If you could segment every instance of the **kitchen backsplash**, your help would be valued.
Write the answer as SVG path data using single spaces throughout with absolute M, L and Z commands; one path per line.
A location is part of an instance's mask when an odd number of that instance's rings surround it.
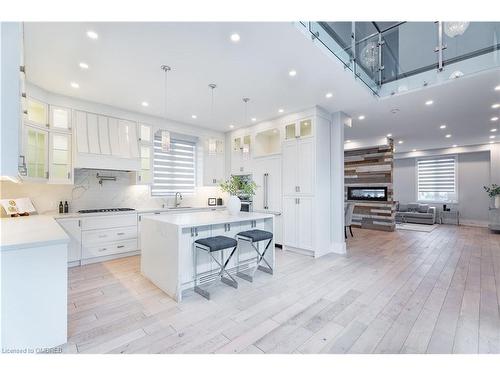
M 0 199 L 27 197 L 31 198 L 36 209 L 40 213 L 58 211 L 59 201 L 68 201 L 70 205 L 70 213 L 81 209 L 123 207 L 129 207 L 139 209 L 160 208 L 164 205 L 170 207 L 174 205 L 174 197 L 155 198 L 150 196 L 149 185 L 136 185 L 132 183 L 133 173 L 118 171 L 75 170 L 75 185 L 56 185 L 25 182 L 18 184 L 7 181 L 0 181 Z M 225 200 L 225 195 L 216 187 L 197 187 L 195 195 L 184 195 L 181 205 L 188 206 L 206 206 L 209 197 L 221 197 Z M 103 181 L 102 186 L 96 177 L 97 173 L 108 176 L 115 176 L 117 181 Z M 2 217 L 7 215 L 2 209 Z

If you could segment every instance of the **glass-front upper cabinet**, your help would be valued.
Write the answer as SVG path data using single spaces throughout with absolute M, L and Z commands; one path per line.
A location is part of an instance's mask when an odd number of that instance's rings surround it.
M 139 124 L 139 140 L 142 142 L 151 143 L 152 141 L 152 133 L 151 126 L 143 124 Z
M 49 115 L 50 113 L 49 124 L 50 128 L 55 130 L 62 131 L 70 131 L 72 126 L 72 115 L 71 117 L 72 111 L 68 108 L 60 107 L 49 105 Z
M 48 154 L 48 133 L 47 131 L 30 126 L 24 126 L 24 148 L 27 170 L 27 177 L 31 179 L 48 179 L 48 162 L 47 158 Z
M 66 133 L 50 132 L 49 151 L 49 182 L 61 184 L 72 183 L 72 178 L 71 147 L 71 135 Z
M 140 156 L 141 166 L 136 183 L 141 184 L 150 184 L 152 181 L 152 172 L 151 174 L 152 166 L 151 159 L 152 150 L 151 146 L 145 145 L 140 145 Z
M 28 97 L 26 103 L 27 101 L 27 107 L 26 112 L 24 115 L 25 120 L 31 124 L 39 126 L 48 127 L 48 105 L 45 103 L 34 98 Z
M 285 125 L 285 139 L 301 138 L 305 137 L 309 137 L 313 135 L 312 123 L 312 119 L 304 119 L 306 120 L 301 120 L 297 123 L 293 122 Z

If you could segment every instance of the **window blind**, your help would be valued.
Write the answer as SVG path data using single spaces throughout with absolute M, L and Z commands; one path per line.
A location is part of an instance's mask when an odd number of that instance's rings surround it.
M 154 141 L 153 178 L 153 182 L 151 188 L 151 195 L 156 196 L 175 195 L 176 192 L 185 193 L 194 193 L 196 181 L 196 177 L 195 173 L 196 169 L 195 163 L 196 159 L 196 143 L 184 140 L 175 139 L 171 139 L 170 151 L 163 152 L 161 146 L 161 136 L 155 134 Z
M 456 156 L 451 156 L 449 157 L 444 157 L 428 159 L 417 159 L 417 166 L 418 198 L 420 200 L 448 201 L 456 199 Z

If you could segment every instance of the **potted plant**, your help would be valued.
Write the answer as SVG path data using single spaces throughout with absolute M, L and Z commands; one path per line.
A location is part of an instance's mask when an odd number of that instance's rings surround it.
M 500 208 L 500 186 L 496 184 L 492 184 L 490 187 L 486 186 L 484 186 L 485 191 L 487 192 L 490 198 L 494 198 L 494 204 L 496 209 Z
M 258 186 L 252 181 L 248 181 L 244 180 L 241 176 L 232 175 L 229 179 L 225 181 L 220 184 L 220 189 L 224 192 L 230 193 L 230 197 L 227 204 L 227 208 L 230 214 L 234 215 L 241 211 L 241 202 L 238 195 L 251 196 L 255 195 L 255 191 Z

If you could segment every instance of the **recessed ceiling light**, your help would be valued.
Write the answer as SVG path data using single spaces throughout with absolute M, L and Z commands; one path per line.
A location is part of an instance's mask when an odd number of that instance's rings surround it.
M 229 126 L 230 129 L 233 129 L 234 127 L 233 123 L 232 125 L 231 123 Z
M 240 40 L 240 35 L 236 33 L 234 33 L 230 35 L 230 38 L 232 42 L 239 42 Z
M 412 149 L 412 152 L 416 152 L 417 150 L 416 149 Z
M 144 101 L 140 104 L 144 107 L 148 107 L 149 105 L 149 103 L 145 101 Z
M 497 132 L 497 128 L 493 128 L 489 131 L 492 132 Z
M 440 129 L 445 129 L 447 126 L 445 124 L 441 124 L 443 125 L 440 125 Z
M 80 68 L 84 69 L 88 69 L 89 67 L 89 65 L 88 64 L 84 62 L 80 62 L 79 65 Z
M 458 146 L 455 144 L 451 146 L 454 147 L 454 148 Z
M 493 122 L 498 121 L 499 118 L 495 116 L 496 117 L 493 117 L 489 120 Z
M 363 115 L 361 115 L 359 116 L 358 117 L 359 120 L 364 120 L 365 118 L 365 116 Z
M 491 108 L 495 109 L 500 108 L 500 104 L 498 103 L 496 103 L 492 105 Z
M 256 122 L 258 120 L 255 118 L 251 118 L 251 119 L 252 122 Z
M 279 109 L 278 111 L 279 113 L 283 113 L 284 111 L 284 109 Z
M 489 137 L 490 139 L 494 139 L 497 137 L 494 135 L 490 135 Z
M 325 94 L 326 99 L 327 98 L 330 98 L 334 95 L 330 92 L 329 92 Z
M 500 91 L 500 85 L 499 85 L 495 87 L 494 90 L 496 91 Z
M 289 76 L 293 77 L 297 75 L 297 74 L 296 70 L 290 70 L 289 72 Z
M 392 137 L 392 133 L 388 133 L 386 136 L 388 137 Z
M 197 115 L 193 114 L 191 117 L 194 119 L 198 118 L 197 117 Z
M 95 31 L 90 30 L 86 32 L 87 36 L 91 39 L 98 39 L 99 36 L 98 35 Z
M 402 144 L 405 142 L 403 140 L 399 140 L 398 143 L 398 144 Z
M 429 106 L 433 104 L 435 102 L 433 100 L 429 100 L 425 102 L 425 105 Z
M 345 143 L 350 143 L 352 141 L 350 140 L 346 140 Z
M 447 138 L 451 138 L 451 134 L 446 134 L 445 137 Z
M 71 87 L 76 89 L 79 88 L 79 84 L 75 82 L 72 82 L 70 83 Z

